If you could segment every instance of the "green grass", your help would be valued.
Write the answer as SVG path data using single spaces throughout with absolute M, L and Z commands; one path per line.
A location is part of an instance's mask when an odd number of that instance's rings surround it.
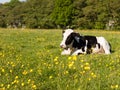
M 9 90 L 59 90 L 120 90 L 120 32 L 118 31 L 103 31 L 97 30 L 99 31 L 93 30 L 94 31 L 88 30 L 77 31 L 82 34 L 87 35 L 86 34 L 99 36 L 103 36 L 111 43 L 112 47 L 113 53 L 109 55 L 102 55 L 104 54 L 96 55 L 92 55 L 68 56 L 61 56 L 61 53 L 62 49 L 60 49 L 59 45 L 62 39 L 61 30 L 14 30 L 0 29 L 0 90 L 2 89 Z

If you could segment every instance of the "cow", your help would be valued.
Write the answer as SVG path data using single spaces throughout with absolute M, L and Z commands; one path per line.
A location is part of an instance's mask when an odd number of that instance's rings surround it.
M 101 54 L 99 53 L 110 54 L 111 52 L 111 46 L 109 42 L 103 37 L 102 36 L 100 37 L 93 36 L 87 35 L 84 36 L 79 34 L 80 33 L 75 32 L 71 29 L 67 29 L 63 31 L 63 39 L 60 44 L 60 47 L 64 49 L 61 53 L 61 55 L 72 55 L 87 54 L 95 54 L 93 53 Z

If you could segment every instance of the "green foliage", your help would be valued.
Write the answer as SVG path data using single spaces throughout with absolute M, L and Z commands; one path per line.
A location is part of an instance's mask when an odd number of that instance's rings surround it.
M 96 22 L 95 25 L 95 27 L 93 28 L 98 29 L 104 29 L 105 28 L 104 24 L 100 22 Z
M 67 56 L 61 56 L 61 51 L 62 51 L 59 46 L 60 43 L 62 39 L 61 34 L 61 30 L 31 30 L 27 29 L 23 30 L 19 29 L 10 29 L 8 30 L 4 29 L 0 29 L 0 39 L 1 37 L 0 46 L 0 89 L 11 90 L 19 90 L 17 89 L 24 90 L 120 90 L 120 41 L 120 32 L 118 31 L 103 31 L 95 30 L 91 31 L 87 30 L 81 30 L 80 33 L 85 34 L 100 36 L 104 36 L 111 44 L 113 53 L 109 55 L 98 54 L 91 55 Z
M 48 26 L 52 26 L 48 24 L 50 24 L 50 18 L 49 18 L 51 13 L 53 9 L 53 0 L 49 1 L 50 0 L 30 0 L 24 5 L 27 6 L 26 10 L 24 11 L 28 13 L 24 14 L 26 15 L 24 18 L 26 24 L 29 29 L 29 27 L 32 28 L 45 28 L 43 27 L 48 28 L 50 27 Z
M 68 26 L 71 28 L 75 28 L 86 29 L 84 28 L 91 29 L 106 29 L 108 27 L 108 28 L 113 29 L 119 29 L 120 23 L 120 1 L 118 0 L 26 0 L 26 2 L 21 2 L 18 0 L 12 0 L 8 3 L 2 4 L 0 4 L 0 27 L 11 27 L 15 28 L 16 27 L 20 28 L 24 26 L 28 28 L 65 28 Z M 112 23 L 112 28 L 111 27 L 109 22 L 111 21 L 114 21 L 114 23 Z M 107 25 L 108 25 L 107 27 L 106 26 Z
M 51 16 L 53 20 L 54 23 L 55 21 L 55 24 L 61 26 L 59 27 L 64 27 L 70 25 L 72 21 L 72 17 L 73 7 L 72 3 L 73 5 L 73 0 L 55 0 L 55 6 L 53 12 Z

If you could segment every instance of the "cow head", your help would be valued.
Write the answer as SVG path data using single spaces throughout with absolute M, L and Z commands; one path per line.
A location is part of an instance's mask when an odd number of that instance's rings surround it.
M 65 49 L 70 48 L 79 48 L 83 47 L 84 44 L 85 46 L 85 41 L 82 39 L 85 39 L 81 36 L 80 35 L 79 33 L 73 32 L 73 30 L 72 29 L 68 29 L 64 31 L 63 32 L 63 39 L 60 45 L 60 47 Z
M 71 29 L 65 29 L 67 30 L 63 31 L 62 35 L 63 33 L 63 39 L 60 44 L 60 47 L 65 49 L 65 47 L 66 49 L 71 42 L 72 42 L 72 38 L 71 35 L 74 31 Z

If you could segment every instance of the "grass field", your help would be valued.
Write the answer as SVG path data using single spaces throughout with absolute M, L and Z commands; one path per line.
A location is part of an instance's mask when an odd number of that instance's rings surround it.
M 84 35 L 89 34 L 89 35 L 104 36 L 111 44 L 113 53 L 109 55 L 102 55 L 104 54 L 96 55 L 91 55 L 69 56 L 61 56 L 61 51 L 63 50 L 59 47 L 60 41 L 61 43 L 62 37 L 61 30 L 12 30 L 0 29 L 0 90 L 120 90 L 120 32 L 118 31 L 110 31 L 92 30 L 94 31 L 88 30 L 80 30 L 76 31 L 79 32 Z

